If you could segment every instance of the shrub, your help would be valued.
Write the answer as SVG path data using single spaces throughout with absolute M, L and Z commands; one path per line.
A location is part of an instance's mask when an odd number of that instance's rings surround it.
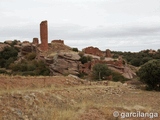
M 90 56 L 82 56 L 80 59 L 80 60 L 82 64 L 87 63 L 87 62 L 92 60 L 92 57 Z
M 151 61 L 150 61 L 146 63 L 142 66 L 141 67 L 138 72 L 139 73 L 137 73 L 140 78 L 140 82 L 141 81 L 146 84 L 147 84 L 147 89 L 150 90 L 155 90 L 159 91 L 160 89 L 160 60 L 153 60 Z
M 130 62 L 131 64 L 138 67 L 139 65 L 140 67 L 141 59 L 137 58 L 133 58 Z
M 27 60 L 32 60 L 36 58 L 36 54 L 37 53 L 34 52 L 30 53 L 25 56 Z
M 93 69 L 92 74 L 94 79 L 97 80 L 102 80 L 106 78 L 107 76 L 111 75 L 111 70 L 109 69 L 108 68 L 106 64 L 105 64 L 97 63 L 99 64 L 95 64 L 93 67 Z
M 8 60 L 6 60 L 5 64 L 5 68 L 9 68 L 9 65 L 15 61 L 17 59 L 13 57 L 9 58 Z
M 32 60 L 34 61 L 21 61 L 21 63 L 13 64 L 10 65 L 10 69 L 11 68 L 13 73 L 15 74 L 24 75 L 26 76 L 29 75 L 33 76 L 38 75 L 43 75 L 45 76 L 50 75 L 50 71 L 43 61 L 38 61 Z
M 0 67 L 5 68 L 3 67 L 8 68 L 10 64 L 14 62 L 17 58 L 18 52 L 14 47 L 7 47 L 2 51 L 0 53 Z
M 116 82 L 119 81 L 123 83 L 123 82 L 127 80 L 127 78 L 126 78 L 119 73 L 117 72 L 112 71 L 112 80 Z
M 7 71 L 5 70 L 1 70 L 0 68 L 0 74 L 7 74 Z
M 73 51 L 78 52 L 78 48 L 72 48 Z
M 18 52 L 15 48 L 11 47 L 6 47 L 0 54 L 1 57 L 5 59 L 9 59 L 11 57 L 17 57 L 18 53 Z
M 4 68 L 5 66 L 6 60 L 4 58 L 0 58 L 0 67 Z

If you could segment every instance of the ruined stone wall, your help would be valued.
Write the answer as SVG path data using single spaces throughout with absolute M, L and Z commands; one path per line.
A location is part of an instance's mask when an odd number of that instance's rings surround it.
M 47 21 L 42 21 L 40 24 L 40 34 L 41 42 L 40 49 L 44 51 L 48 50 L 48 26 Z
M 38 38 L 33 38 L 33 40 L 32 44 L 37 45 L 39 44 L 39 42 Z
M 52 40 L 51 44 L 52 42 L 53 44 L 56 43 L 64 44 L 64 41 L 62 40 Z
M 103 52 L 96 47 L 94 47 L 90 46 L 92 47 L 88 47 L 82 50 L 85 52 L 83 53 L 90 54 L 98 56 L 103 56 Z

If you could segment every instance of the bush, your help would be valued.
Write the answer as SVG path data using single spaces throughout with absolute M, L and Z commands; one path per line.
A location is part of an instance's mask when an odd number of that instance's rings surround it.
M 8 60 L 6 60 L 5 64 L 5 68 L 9 68 L 9 65 L 15 61 L 17 59 L 13 57 L 9 58 Z
M 28 75 L 34 76 L 37 75 L 43 75 L 45 76 L 50 75 L 50 71 L 43 61 L 38 61 L 32 60 L 34 61 L 22 61 L 21 63 L 13 64 L 10 65 L 10 69 L 12 69 L 12 71 L 14 74 L 25 75 L 25 76 Z
M 141 81 L 146 84 L 147 84 L 147 89 L 150 90 L 155 90 L 159 91 L 160 89 L 160 60 L 153 60 L 151 61 L 150 61 L 146 63 L 142 66 L 141 67 L 138 72 L 139 73 L 137 73 L 140 78 L 140 82 Z
M 5 68 L 3 67 L 8 68 L 10 64 L 14 62 L 17 58 L 18 54 L 18 51 L 13 47 L 7 47 L 2 51 L 0 53 L 0 67 Z
M 36 58 L 36 54 L 37 53 L 34 52 L 30 53 L 25 56 L 27 60 L 32 60 Z
M 0 74 L 7 74 L 7 71 L 5 70 L 1 70 L 0 68 Z
M 137 58 L 133 58 L 130 62 L 131 65 L 139 67 L 137 66 L 140 66 L 141 60 L 142 59 Z
M 90 56 L 82 56 L 80 59 L 80 60 L 82 64 L 87 63 L 87 62 L 92 60 L 92 57 Z
M 106 79 L 107 76 L 111 75 L 111 70 L 109 69 L 108 68 L 106 64 L 104 64 L 98 63 L 99 64 L 95 64 L 93 67 L 93 69 L 92 74 L 94 79 L 97 80 L 101 80 Z
M 123 82 L 127 80 L 127 78 L 126 78 L 119 73 L 117 72 L 112 71 L 112 80 L 116 82 L 120 81 L 120 82 L 124 83 Z
M 78 52 L 78 48 L 72 48 L 73 51 Z
M 17 57 L 18 53 L 18 52 L 15 48 L 11 47 L 6 47 L 0 54 L 1 57 L 5 59 L 9 59 L 11 57 Z

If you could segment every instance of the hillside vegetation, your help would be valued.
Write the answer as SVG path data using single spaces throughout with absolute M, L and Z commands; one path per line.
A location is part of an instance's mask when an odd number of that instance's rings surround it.
M 138 52 L 125 52 L 117 51 L 113 51 L 111 52 L 115 55 L 112 57 L 117 58 L 118 58 L 119 54 L 120 55 L 130 64 L 134 66 L 137 66 L 138 67 L 142 65 L 151 60 L 156 59 L 160 59 L 160 49 L 156 50 L 158 51 L 152 50 L 145 50 Z
M 37 77 L 8 76 L 1 75 L 0 78 L 0 119 L 5 120 L 13 120 L 11 119 L 20 120 L 35 120 L 39 119 L 44 120 L 123 120 L 122 116 L 117 117 L 113 117 L 113 112 L 118 111 L 119 113 L 124 112 L 134 112 L 138 111 L 145 112 L 153 112 L 160 113 L 159 104 L 160 98 L 160 94 L 157 92 L 153 92 L 143 91 L 135 88 L 131 85 L 124 85 L 119 82 L 106 82 L 108 81 L 100 82 L 91 82 L 84 80 L 68 76 L 64 77 L 60 76 L 50 77 L 45 77 L 41 76 Z M 150 120 L 152 116 L 137 118 L 124 118 L 127 120 Z M 159 118 L 155 117 L 154 120 L 159 120 Z

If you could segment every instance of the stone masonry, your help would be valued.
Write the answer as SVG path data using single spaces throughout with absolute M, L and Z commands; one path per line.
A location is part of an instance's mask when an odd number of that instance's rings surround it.
M 39 42 L 38 38 L 33 38 L 33 42 L 32 43 L 37 46 L 39 43 Z
M 47 21 L 42 21 L 40 24 L 40 34 L 41 42 L 40 49 L 44 51 L 48 50 L 48 28 Z
M 88 47 L 84 49 L 83 50 L 84 53 L 89 54 L 95 55 L 98 56 L 103 56 L 103 52 L 96 47 L 95 47 L 89 46 L 91 47 Z
M 55 43 L 64 44 L 64 40 L 52 40 L 52 42 L 50 42 L 54 44 Z

